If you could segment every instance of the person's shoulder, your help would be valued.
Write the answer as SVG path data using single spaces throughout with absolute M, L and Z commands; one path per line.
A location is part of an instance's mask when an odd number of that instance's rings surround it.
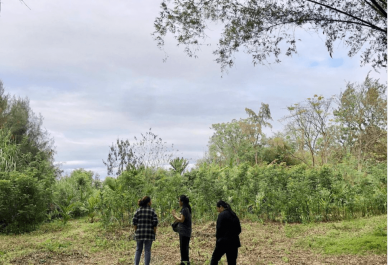
M 182 215 L 183 214 L 187 214 L 186 215 L 190 214 L 190 212 L 188 208 L 187 207 L 183 207 L 181 210 Z
M 228 211 L 224 210 L 225 211 L 220 212 L 218 217 L 221 219 L 228 218 L 230 214 Z
M 225 210 L 219 214 L 222 219 L 229 219 L 233 220 L 232 219 L 234 220 L 237 216 L 233 215 L 230 211 L 226 210 Z

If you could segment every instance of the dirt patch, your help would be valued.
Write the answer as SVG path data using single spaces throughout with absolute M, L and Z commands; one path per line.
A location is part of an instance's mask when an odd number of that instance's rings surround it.
M 90 257 L 80 252 L 75 251 L 73 252 L 65 253 L 43 252 L 35 252 L 15 259 L 10 262 L 12 264 L 72 264 L 70 263 L 77 264 L 89 264 Z

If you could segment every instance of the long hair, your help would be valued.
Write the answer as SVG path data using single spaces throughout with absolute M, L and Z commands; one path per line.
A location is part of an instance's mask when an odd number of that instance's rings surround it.
M 143 197 L 142 199 L 138 200 L 138 205 L 141 207 L 146 207 L 151 200 L 152 199 L 148 196 Z
M 183 207 L 181 208 L 186 207 L 189 209 L 189 211 L 191 215 L 192 211 L 191 207 L 189 203 L 189 198 L 185 195 L 180 195 L 179 198 L 182 203 L 183 203 Z
M 229 204 L 222 200 L 221 200 L 217 202 L 217 207 L 218 207 L 222 206 L 225 210 L 229 211 L 234 217 L 237 217 L 236 213 L 234 212 Z

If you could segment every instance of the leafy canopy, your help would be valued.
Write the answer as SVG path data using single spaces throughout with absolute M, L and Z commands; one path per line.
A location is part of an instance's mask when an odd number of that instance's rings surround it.
M 341 40 L 349 49 L 348 55 L 353 56 L 361 51 L 361 64 L 363 65 L 371 63 L 374 68 L 386 67 L 387 59 L 387 4 L 386 0 L 269 0 L 247 0 L 243 1 L 235 0 L 163 0 L 161 4 L 161 11 L 154 23 L 155 30 L 154 34 L 158 47 L 163 47 L 166 34 L 172 33 L 179 45 L 183 45 L 188 56 L 194 56 L 207 37 L 206 31 L 210 22 L 221 23 L 224 27 L 217 48 L 214 53 L 217 57 L 216 61 L 220 64 L 222 70 L 234 64 L 233 54 L 242 48 L 248 53 L 252 55 L 253 64 L 265 64 L 269 58 L 274 57 L 274 62 L 280 62 L 279 56 L 283 53 L 289 56 L 297 52 L 295 29 L 301 28 L 324 34 L 326 39 L 325 44 L 331 57 L 333 52 L 333 45 L 336 40 Z

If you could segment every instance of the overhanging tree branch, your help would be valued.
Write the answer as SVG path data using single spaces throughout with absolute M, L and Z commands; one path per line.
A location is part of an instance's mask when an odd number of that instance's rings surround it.
M 306 0 L 306 1 L 320 5 L 332 10 L 336 11 L 337 12 L 353 18 L 364 23 L 369 25 L 372 28 L 386 33 L 386 30 L 380 28 L 364 20 L 354 16 L 341 10 L 335 8 L 331 6 L 324 4 L 311 0 Z
M 371 0 L 371 1 L 378 10 L 382 13 L 385 18 L 387 18 L 387 13 L 375 0 Z M 366 0 L 364 1 L 367 2 L 369 4 Z

